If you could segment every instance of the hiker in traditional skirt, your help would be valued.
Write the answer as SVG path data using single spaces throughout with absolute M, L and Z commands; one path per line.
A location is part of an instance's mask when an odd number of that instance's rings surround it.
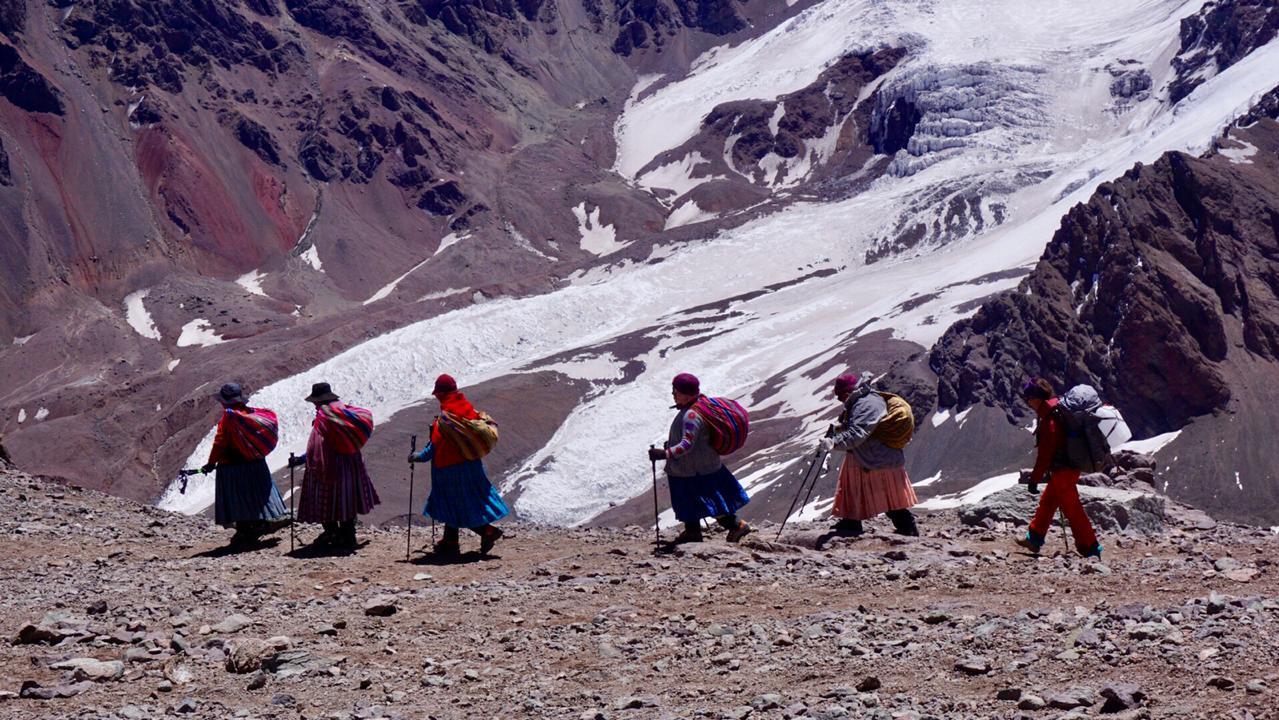
M 694 406 L 701 396 L 699 380 L 692 374 L 682 373 L 673 378 L 672 395 L 678 412 L 670 428 L 668 441 L 663 449 L 650 449 L 650 461 L 665 461 L 672 506 L 676 519 L 684 524 L 684 529 L 672 543 L 677 544 L 703 541 L 701 519 L 711 517 L 728 532 L 728 542 L 738 542 L 753 529 L 735 514 L 749 502 L 749 497 L 710 443 L 710 429 Z
M 330 546 L 347 550 L 356 548 L 356 517 L 370 512 L 381 501 L 367 472 L 360 449 L 372 431 L 372 415 L 361 409 L 345 406 L 327 383 L 315 383 L 306 401 L 315 404 L 316 412 L 306 454 L 293 458 L 293 466 L 305 466 L 297 519 L 301 522 L 322 523 L 323 531 L 313 544 L 321 547 Z
M 832 514 L 838 520 L 834 528 L 835 533 L 842 536 L 857 536 L 863 533 L 862 521 L 883 513 L 891 519 L 898 535 L 919 536 L 915 519 L 910 510 L 918 501 L 905 469 L 904 451 L 888 446 L 871 435 L 887 414 L 887 401 L 871 388 L 872 374 L 865 373 L 859 377 L 852 374 L 842 375 L 835 380 L 835 395 L 844 407 L 835 434 L 820 441 L 822 451 L 842 449 L 846 451 L 835 496 Z
M 460 553 L 460 528 L 468 528 L 480 536 L 480 553 L 488 554 L 504 533 L 493 523 L 509 514 L 509 510 L 488 478 L 481 459 L 468 460 L 453 439 L 441 430 L 441 421 L 438 417 L 431 427 L 429 442 L 420 452 L 409 455 L 409 462 L 431 462 L 431 490 L 422 514 L 444 524 L 443 538 L 434 546 L 434 552 L 440 557 L 457 557 Z M 459 389 L 451 375 L 441 374 L 435 382 L 432 393 L 439 403 L 442 412 L 463 420 L 478 420 L 481 416 Z
M 241 546 L 252 543 L 261 535 L 274 530 L 287 523 L 276 522 L 285 516 L 285 506 L 273 480 L 265 458 L 275 445 L 277 428 L 274 413 L 248 408 L 241 385 L 227 382 L 215 395 L 223 408 L 208 461 L 200 471 L 206 474 L 215 470 L 215 520 L 221 527 L 236 528 L 231 540 L 231 546 Z M 266 419 L 269 428 L 260 424 L 259 419 Z
M 1022 390 L 1023 399 L 1036 414 L 1037 420 L 1035 431 L 1036 449 L 1036 462 L 1029 475 L 1029 484 L 1032 490 L 1041 482 L 1048 482 L 1025 536 L 1017 540 L 1018 544 L 1035 553 L 1039 553 L 1059 507 L 1069 523 L 1077 551 L 1083 556 L 1100 558 L 1103 550 L 1080 499 L 1078 487 L 1081 471 L 1071 466 L 1066 455 L 1066 431 L 1054 412 L 1060 401 L 1050 383 L 1040 377 L 1025 383 Z

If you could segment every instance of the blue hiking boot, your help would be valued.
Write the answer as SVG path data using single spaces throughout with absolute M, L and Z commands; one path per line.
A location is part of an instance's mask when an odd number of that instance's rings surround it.
M 1044 542 L 1044 536 L 1038 534 L 1033 531 L 1028 530 L 1024 538 L 1017 539 L 1015 543 L 1035 554 L 1039 554 Z
M 1085 550 L 1080 550 L 1081 555 L 1086 558 L 1096 558 L 1100 560 L 1102 556 L 1103 547 L 1100 543 L 1096 543 L 1091 549 Z

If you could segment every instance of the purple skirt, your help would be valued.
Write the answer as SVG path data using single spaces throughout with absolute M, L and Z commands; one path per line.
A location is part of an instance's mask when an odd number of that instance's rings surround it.
M 365 467 L 361 453 L 341 454 L 329 452 L 322 463 L 323 472 L 314 472 L 309 463 L 304 475 L 297 515 L 297 521 L 310 523 L 341 522 L 352 520 L 358 515 L 369 513 L 380 501 Z

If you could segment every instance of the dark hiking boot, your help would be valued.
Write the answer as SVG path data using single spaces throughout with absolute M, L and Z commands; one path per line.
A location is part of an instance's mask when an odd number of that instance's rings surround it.
M 504 534 L 501 529 L 491 525 L 485 527 L 481 533 L 481 541 L 480 550 L 481 554 L 485 555 L 489 554 L 498 541 Z
M 887 513 L 894 525 L 896 533 L 903 536 L 914 537 L 919 537 L 920 534 L 918 530 L 915 518 L 909 510 L 901 510 Z
M 1096 558 L 1100 560 L 1102 556 L 1103 548 L 1100 543 L 1096 543 L 1091 549 L 1082 549 L 1077 547 L 1077 549 L 1081 555 L 1086 558 Z
M 439 558 L 454 559 L 460 557 L 460 544 L 458 540 L 445 538 L 435 543 L 433 547 L 433 554 Z
M 1015 540 L 1016 544 L 1027 550 L 1035 554 L 1039 554 L 1044 543 L 1044 537 L 1032 531 L 1028 530 L 1023 538 Z
M 341 524 L 335 539 L 334 545 L 343 549 L 354 549 L 358 546 L 358 542 L 356 534 L 356 524 L 353 520 Z
M 700 528 L 694 529 L 687 527 L 672 540 L 670 544 L 675 545 L 698 542 L 703 542 L 704 538 Z
M 324 523 L 322 532 L 311 544 L 318 547 L 328 547 L 334 545 L 338 539 L 340 529 L 337 523 Z
M 737 543 L 754 529 L 745 522 L 739 520 L 737 526 L 728 532 L 726 540 L 731 543 Z
M 857 537 L 864 533 L 863 523 L 859 520 L 845 518 L 840 520 L 833 526 L 832 530 L 837 536 L 844 537 Z

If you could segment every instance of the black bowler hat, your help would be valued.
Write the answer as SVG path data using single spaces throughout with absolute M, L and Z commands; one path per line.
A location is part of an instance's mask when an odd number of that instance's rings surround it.
M 214 395 L 225 405 L 247 404 L 247 400 L 244 396 L 242 386 L 236 383 L 227 383 L 220 388 L 219 392 Z
M 316 383 L 312 385 L 311 395 L 304 399 L 309 402 L 318 403 L 324 403 L 338 400 L 339 396 L 333 393 L 329 383 Z

